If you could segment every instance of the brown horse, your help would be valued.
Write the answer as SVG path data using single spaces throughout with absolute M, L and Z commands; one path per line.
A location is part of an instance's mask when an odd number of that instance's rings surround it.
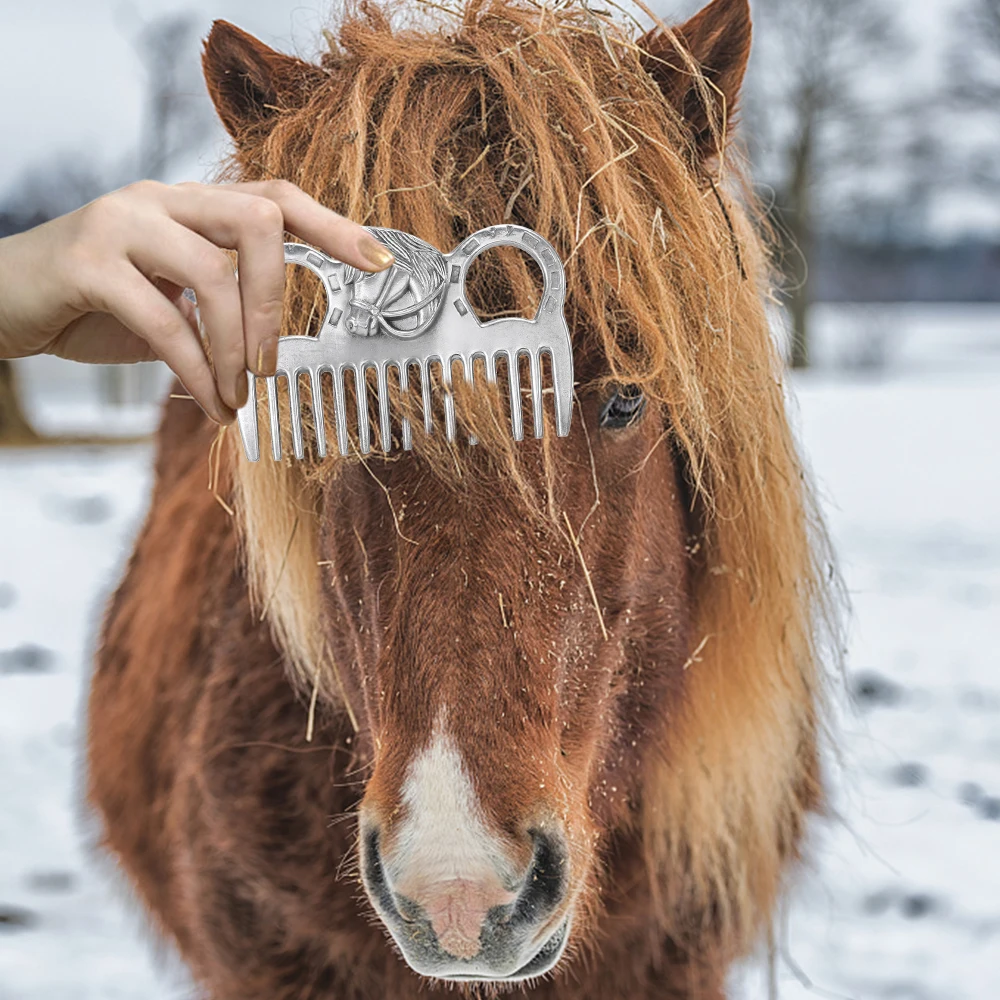
M 344 14 L 317 65 L 277 53 L 228 24 L 216 23 L 203 54 L 209 91 L 235 143 L 234 176 L 288 179 L 360 222 L 407 231 L 447 251 L 476 229 L 505 221 L 530 226 L 554 244 L 565 263 L 578 392 L 571 436 L 511 444 L 499 393 L 463 399 L 462 420 L 476 447 L 419 436 L 411 454 L 250 463 L 185 400 L 170 400 L 161 426 L 151 511 L 107 616 L 90 700 L 89 793 L 114 851 L 163 934 L 174 941 L 208 996 L 221 1000 L 417 997 L 435 982 L 529 996 L 722 998 L 727 966 L 766 937 L 783 882 L 798 857 L 806 814 L 821 803 L 817 742 L 833 579 L 822 531 L 785 416 L 781 366 L 766 325 L 767 267 L 727 141 L 751 41 L 747 0 L 716 0 L 681 28 L 637 32 L 573 2 L 543 7 L 527 0 L 472 0 L 438 24 L 393 19 L 374 4 Z M 478 269 L 474 298 L 483 315 L 530 310 L 538 278 L 514 249 Z M 314 311 L 313 290 L 297 272 L 288 281 L 285 333 L 302 333 Z

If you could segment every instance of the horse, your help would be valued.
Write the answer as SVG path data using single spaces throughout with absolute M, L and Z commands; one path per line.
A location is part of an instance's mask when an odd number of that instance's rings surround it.
M 500 389 L 462 396 L 457 440 L 417 432 L 412 449 L 251 460 L 178 392 L 164 404 L 149 512 L 103 622 L 88 703 L 87 795 L 108 850 L 136 891 L 157 934 L 177 948 L 202 993 L 216 1000 L 414 998 L 439 987 L 477 996 L 722 1000 L 732 964 L 768 942 L 784 888 L 802 863 L 809 815 L 824 809 L 822 753 L 825 694 L 837 646 L 836 574 L 812 488 L 787 417 L 782 361 L 767 321 L 771 282 L 767 245 L 732 132 L 752 35 L 748 0 L 715 0 L 683 25 L 642 24 L 574 1 L 464 0 L 457 6 L 382 6 L 369 1 L 341 12 L 313 62 L 277 52 L 230 24 L 216 21 L 203 49 L 207 87 L 234 149 L 220 176 L 293 183 L 352 218 L 446 251 L 483 227 L 509 223 L 537 231 L 561 256 L 576 376 L 572 430 L 513 443 Z M 524 315 L 538 299 L 539 275 L 516 248 L 486 253 L 470 276 L 470 300 L 482 315 Z M 314 332 L 320 293 L 298 267 L 287 280 L 283 336 Z

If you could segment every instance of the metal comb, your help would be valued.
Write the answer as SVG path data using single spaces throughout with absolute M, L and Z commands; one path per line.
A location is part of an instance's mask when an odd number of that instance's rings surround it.
M 452 363 L 460 360 L 467 383 L 474 385 L 474 360 L 481 358 L 489 384 L 497 383 L 496 359 L 506 358 L 510 398 L 512 437 L 520 442 L 524 435 L 518 358 L 528 358 L 534 436 L 543 435 L 542 354 L 550 355 L 557 435 L 568 435 L 572 415 L 573 365 L 570 336 L 564 315 L 565 279 L 561 261 L 550 243 L 528 228 L 501 224 L 474 233 L 447 255 L 407 232 L 366 226 L 370 234 L 393 251 L 397 262 L 382 272 L 369 273 L 333 259 L 306 244 L 285 244 L 285 261 L 304 266 L 321 278 L 328 306 L 317 336 L 279 337 L 276 375 L 265 379 L 273 459 L 282 459 L 277 378 L 285 378 L 290 408 L 292 449 L 297 460 L 304 457 L 303 425 L 298 380 L 302 374 L 310 378 L 316 453 L 323 458 L 327 450 L 321 375 L 332 376 L 334 421 L 340 454 L 349 454 L 344 370 L 353 371 L 358 419 L 358 446 L 362 455 L 371 452 L 366 371 L 375 368 L 380 434 L 384 449 L 392 447 L 388 371 L 396 368 L 401 392 L 407 392 L 411 366 L 419 367 L 425 432 L 433 433 L 429 366 L 440 364 L 445 430 L 449 442 L 456 438 L 456 417 L 452 386 Z M 503 318 L 481 323 L 465 296 L 465 280 L 469 265 L 483 250 L 502 245 L 518 246 L 536 261 L 544 279 L 543 293 L 534 319 Z M 247 459 L 259 460 L 257 377 L 249 371 L 249 399 L 237 414 Z M 412 449 L 412 430 L 408 418 L 400 417 L 402 448 Z

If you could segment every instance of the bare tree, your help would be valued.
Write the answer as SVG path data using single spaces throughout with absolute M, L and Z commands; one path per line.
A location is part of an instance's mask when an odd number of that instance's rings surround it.
M 137 157 L 137 176 L 162 181 L 177 161 L 200 147 L 211 132 L 213 122 L 201 77 L 197 43 L 200 19 L 192 13 L 172 13 L 144 23 L 132 40 L 142 63 L 147 82 L 146 107 Z
M 795 368 L 809 365 L 809 307 L 812 299 L 809 267 L 819 228 L 838 225 L 840 215 L 858 205 L 859 190 L 851 190 L 853 181 L 872 172 L 879 163 L 887 114 L 882 87 L 872 85 L 874 69 L 891 81 L 892 61 L 898 54 L 896 30 L 880 0 L 754 0 L 755 48 L 748 77 L 744 107 L 745 132 L 758 181 L 762 181 L 778 238 L 792 330 L 791 363 Z
M 952 108 L 963 113 L 962 126 L 955 130 L 961 144 L 962 166 L 960 182 L 965 186 L 994 196 L 1000 190 L 1000 0 L 969 0 L 954 20 L 954 32 L 949 61 L 949 95 Z
M 19 445 L 37 443 L 40 436 L 33 427 L 26 414 L 19 390 L 15 367 L 12 361 L 0 359 L 0 443 Z

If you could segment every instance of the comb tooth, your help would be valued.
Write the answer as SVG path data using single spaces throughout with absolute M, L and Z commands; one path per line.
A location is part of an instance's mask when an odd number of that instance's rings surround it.
M 347 456 L 349 452 L 349 439 L 347 429 L 347 422 L 345 396 L 345 389 L 343 377 L 344 368 L 340 366 L 333 373 L 333 393 L 336 423 L 336 430 L 339 451 L 342 456 Z
M 361 454 L 366 455 L 370 453 L 371 448 L 367 390 L 366 365 L 363 363 L 351 366 L 355 374 L 355 390 L 357 407 L 359 450 Z
M 430 364 L 429 359 L 425 358 L 420 364 L 420 370 L 422 401 L 424 416 L 424 421 L 425 433 L 429 435 L 433 432 L 433 422 L 432 405 L 430 383 Z
M 474 355 L 466 356 L 462 354 L 462 362 L 465 373 L 466 383 L 474 393 L 475 388 L 474 369 Z M 475 446 L 478 442 L 478 438 L 471 433 L 468 438 L 468 443 Z
M 522 441 L 524 436 L 518 360 L 518 352 L 510 349 L 506 353 L 508 360 L 508 374 L 511 411 L 512 434 L 514 441 Z
M 302 419 L 297 371 L 289 371 L 287 379 L 290 410 L 290 422 L 292 437 L 293 452 L 296 459 L 302 460 L 304 456 L 302 425 Z
M 449 358 L 447 362 L 442 364 L 442 378 L 444 386 L 444 402 L 446 433 L 447 441 L 454 442 L 456 435 L 456 421 L 454 399 L 452 394 L 451 359 Z
M 381 362 L 377 368 L 377 378 L 379 413 L 380 433 L 383 452 L 389 453 L 392 445 L 391 435 L 390 406 L 388 380 L 388 362 Z
M 412 429 L 409 421 L 405 414 L 405 401 L 404 403 L 404 415 L 401 415 L 401 432 L 402 446 L 404 450 L 412 450 Z M 401 397 L 405 400 L 408 392 L 408 378 L 409 362 L 399 365 L 399 381 Z
M 255 462 L 259 460 L 258 418 L 257 409 L 256 376 L 248 371 L 249 390 L 247 403 L 238 412 L 238 417 L 241 436 L 247 460 Z
M 529 357 L 532 404 L 533 423 L 535 438 L 543 437 L 544 422 L 542 388 L 542 374 L 540 352 L 531 350 Z
M 573 407 L 572 359 L 567 346 L 557 348 L 549 348 L 554 393 L 557 435 L 565 437 L 569 434 Z
M 486 353 L 484 356 L 486 377 L 489 384 L 496 384 L 497 379 L 496 370 L 496 353 L 491 351 Z
M 280 461 L 282 456 L 280 434 L 277 389 L 277 376 L 270 376 L 265 379 L 267 389 L 269 417 L 272 449 L 272 456 L 275 461 Z
M 316 450 L 319 457 L 324 458 L 326 453 L 325 416 L 322 397 L 321 376 L 318 368 L 309 368 L 312 394 L 312 408 L 315 431 Z

